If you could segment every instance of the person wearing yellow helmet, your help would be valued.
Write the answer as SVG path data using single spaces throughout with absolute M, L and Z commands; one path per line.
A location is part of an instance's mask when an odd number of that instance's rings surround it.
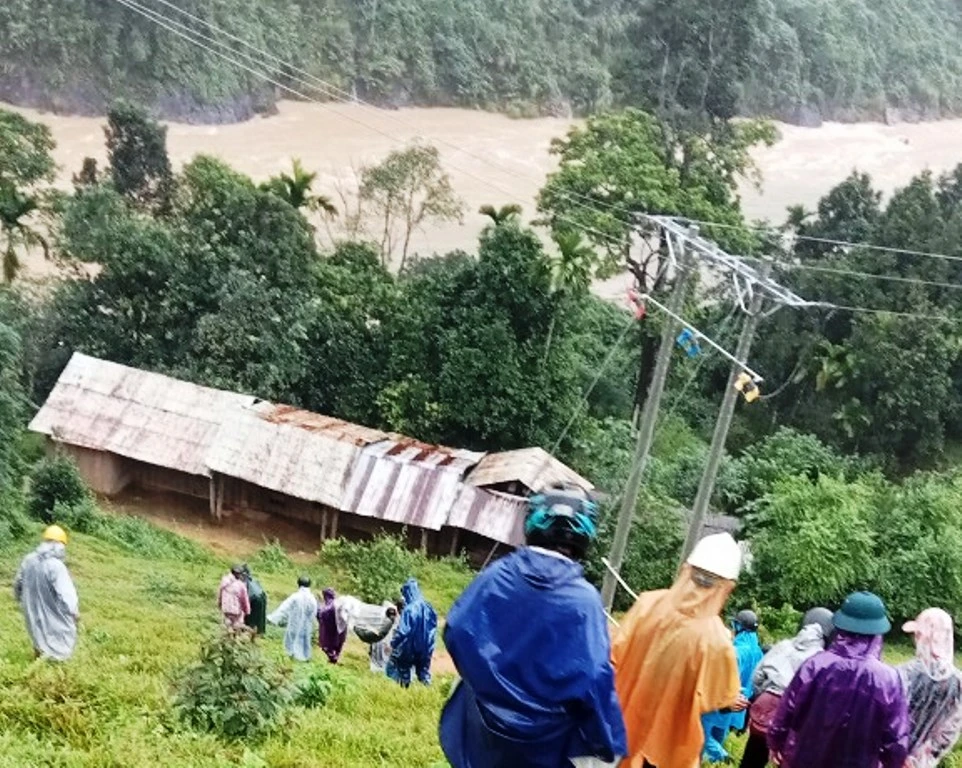
M 43 532 L 41 544 L 23 559 L 14 581 L 14 595 L 21 607 L 36 656 L 59 661 L 70 659 L 76 646 L 79 603 L 77 592 L 65 562 L 67 535 L 61 526 L 51 525 Z

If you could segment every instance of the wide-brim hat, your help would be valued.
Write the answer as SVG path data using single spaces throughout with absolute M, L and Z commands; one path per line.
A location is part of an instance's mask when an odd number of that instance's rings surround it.
M 849 595 L 835 614 L 833 618 L 833 624 L 839 630 L 853 634 L 873 636 L 887 634 L 891 629 L 891 623 L 887 615 L 884 603 L 878 596 L 870 592 L 857 592 Z

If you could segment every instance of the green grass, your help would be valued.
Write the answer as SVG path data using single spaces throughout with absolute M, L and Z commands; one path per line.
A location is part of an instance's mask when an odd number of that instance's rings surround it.
M 366 647 L 353 637 L 349 638 L 341 673 L 347 683 L 323 710 L 292 709 L 288 726 L 256 748 L 228 745 L 181 728 L 170 716 L 170 676 L 195 657 L 201 642 L 218 629 L 214 592 L 229 563 L 207 554 L 196 559 L 143 559 L 120 545 L 77 534 L 71 538 L 67 559 L 81 596 L 81 630 L 77 653 L 68 664 L 35 663 L 19 611 L 10 594 L 10 582 L 21 557 L 32 544 L 0 554 L 0 709 L 0 767 L 21 768 L 36 766 L 119 768 L 143 766 L 270 766 L 274 768 L 335 768 L 364 765 L 422 768 L 442 761 L 436 735 L 439 712 L 450 687 L 450 679 L 441 674 L 432 688 L 416 686 L 406 691 L 367 669 Z M 420 563 L 416 574 L 441 614 L 471 577 L 463 568 L 445 561 Z M 318 585 L 338 583 L 338 575 L 316 562 L 295 564 L 288 572 L 257 572 L 274 606 L 292 590 L 297 573 L 306 569 Z M 271 656 L 285 664 L 280 629 L 271 627 L 262 643 Z
M 201 642 L 219 630 L 214 591 L 229 564 L 198 545 L 156 549 L 181 555 L 149 559 L 132 553 L 126 539 L 107 541 L 89 536 L 73 535 L 67 558 L 81 597 L 82 623 L 77 653 L 69 663 L 61 665 L 34 662 L 21 617 L 10 591 L 12 575 L 30 543 L 0 554 L 0 692 L 0 768 L 47 766 L 61 768 L 132 768 L 152 766 L 286 768 L 374 766 L 408 768 L 444 765 L 436 736 L 439 711 L 450 689 L 451 677 L 438 673 L 433 687 L 404 690 L 367 669 L 366 646 L 351 636 L 337 678 L 341 683 L 324 709 L 293 709 L 285 728 L 257 747 L 230 745 L 181 727 L 170 715 L 170 676 L 195 658 Z M 319 561 L 297 561 L 284 568 L 282 553 L 273 545 L 264 559 L 277 567 L 256 571 L 274 606 L 292 590 L 296 575 L 306 570 L 319 586 L 344 582 L 343 576 Z M 470 572 L 458 561 L 416 559 L 415 574 L 442 616 L 470 578 Z M 291 664 L 283 655 L 281 629 L 270 627 L 262 645 L 279 663 Z M 886 660 L 896 664 L 913 656 L 911 645 L 898 641 L 886 647 Z M 138 544 L 156 532 L 158 540 L 170 544 L 172 534 L 138 523 Z M 732 736 L 727 747 L 738 763 L 745 742 Z M 962 754 L 955 753 L 942 764 L 948 768 L 962 768 Z M 295 675 L 305 675 L 309 668 L 298 664 Z M 312 665 L 327 664 L 317 657 Z

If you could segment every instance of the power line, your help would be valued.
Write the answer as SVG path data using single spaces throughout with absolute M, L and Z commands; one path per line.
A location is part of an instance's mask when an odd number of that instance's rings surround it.
M 912 284 L 956 290 L 962 289 L 962 284 L 885 274 L 875 274 L 862 271 L 828 267 L 803 263 L 799 264 L 790 263 L 777 265 L 779 269 L 796 271 L 798 270 L 824 273 L 894 282 L 906 284 Z
M 294 64 L 290 63 L 228 31 L 179 7 L 168 0 L 155 0 L 195 22 L 244 46 L 277 65 L 276 69 L 305 86 L 319 90 L 333 101 L 348 101 L 371 110 L 397 123 L 416 128 L 412 122 L 363 100 L 358 97 Z M 268 66 L 265 62 L 240 51 L 227 44 L 172 19 L 159 12 L 139 4 L 134 0 L 126 1 L 188 32 L 252 61 L 261 66 Z M 597 207 L 605 208 L 633 218 L 635 211 L 573 191 L 561 192 L 563 197 L 585 209 L 594 212 Z M 541 181 L 520 173 L 508 166 L 504 166 L 453 142 L 434 136 L 432 140 L 449 148 L 515 177 L 529 181 Z M 621 223 L 631 227 L 631 222 L 618 218 Z M 587 230 L 612 239 L 609 235 L 592 230 Z M 588 201 L 580 204 L 575 198 Z M 372 129 L 385 134 L 371 126 L 366 126 Z M 317 103 L 317 99 L 308 99 Z
M 337 115 L 368 129 L 396 143 L 404 143 L 401 139 L 366 122 L 336 109 L 328 103 L 323 102 L 273 78 L 270 74 L 248 65 L 227 54 L 212 48 L 200 41 L 204 38 L 224 48 L 224 44 L 171 19 L 156 11 L 141 5 L 135 0 L 114 0 L 122 5 L 193 44 L 222 59 L 305 101 L 322 105 Z M 563 216 L 559 214 L 558 219 L 565 222 L 582 231 L 591 233 L 619 247 L 623 245 L 621 241 L 606 233 Z M 462 168 L 449 163 L 452 169 L 490 188 L 511 199 L 514 194 L 481 177 Z M 264 66 L 263 62 L 259 62 L 243 52 L 230 48 L 231 53 L 237 54 L 258 65 Z
M 787 233 L 788 237 L 795 240 L 809 241 L 856 249 L 864 249 L 890 253 L 924 257 L 956 262 L 962 262 L 962 256 L 956 256 L 942 253 L 885 246 L 866 243 L 859 243 L 848 241 Z M 764 232 L 772 232 L 774 228 L 763 225 L 746 223 L 740 226 L 725 223 L 694 219 L 682 216 L 675 217 L 688 223 L 724 229 L 751 229 Z
M 962 322 L 962 317 L 954 317 L 947 315 L 921 313 L 865 307 L 835 304 L 830 302 L 815 302 L 811 306 L 819 308 L 856 313 L 861 313 L 893 316 L 914 319 L 927 320 L 954 323 Z

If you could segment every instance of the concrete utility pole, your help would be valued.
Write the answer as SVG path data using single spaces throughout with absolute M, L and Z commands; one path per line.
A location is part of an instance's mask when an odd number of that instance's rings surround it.
M 682 554 L 682 562 L 685 561 L 699 539 L 704 520 L 713 492 L 739 392 L 735 388 L 736 379 L 745 369 L 735 363 L 732 368 L 716 422 L 707 460 L 692 509 L 692 515 Z M 765 296 L 762 290 L 756 290 L 753 295 L 750 306 L 741 331 L 735 353 L 735 359 L 744 364 L 750 352 Z M 758 270 L 762 280 L 767 279 L 771 271 L 772 263 L 771 259 L 765 259 Z
M 602 588 L 602 597 L 606 610 L 611 611 L 617 585 L 616 574 L 621 568 L 642 479 L 652 446 L 660 403 L 664 389 L 678 326 L 674 317 L 666 315 L 654 370 L 640 418 L 631 472 L 623 495 Z M 672 313 L 676 315 L 680 312 L 688 280 L 686 249 L 679 256 L 674 284 L 668 305 Z

